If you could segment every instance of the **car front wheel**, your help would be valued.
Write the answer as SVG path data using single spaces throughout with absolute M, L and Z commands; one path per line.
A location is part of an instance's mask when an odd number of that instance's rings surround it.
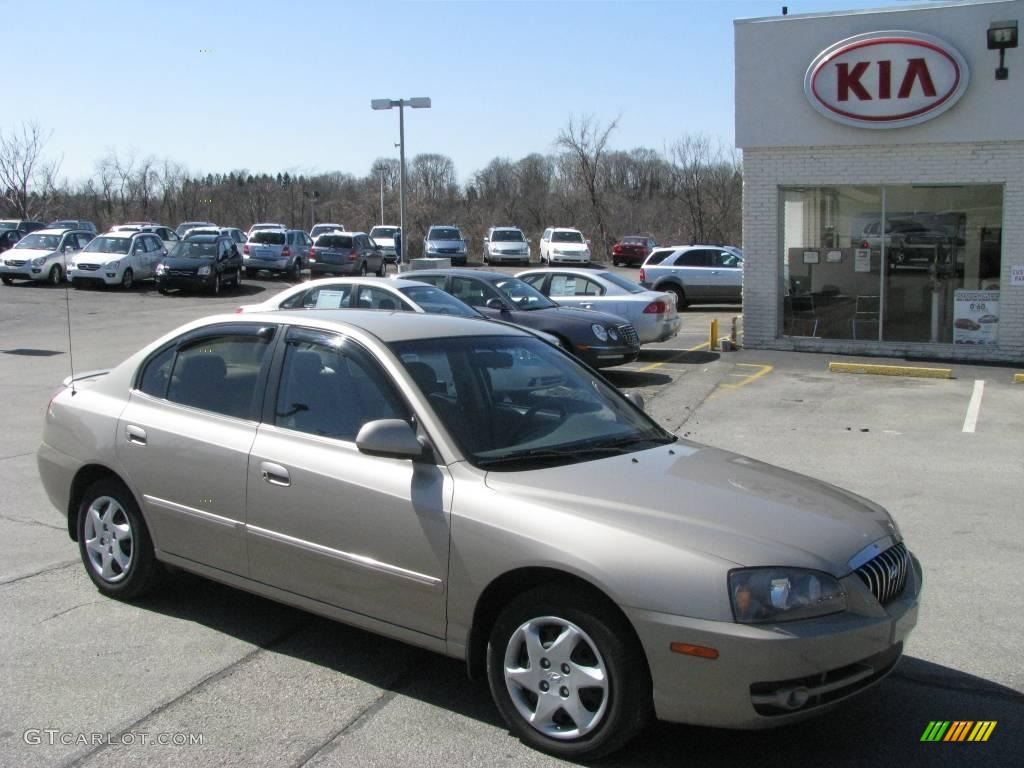
M 122 277 L 121 284 L 122 288 L 126 289 L 131 289 L 134 284 L 134 277 L 132 268 L 127 268 L 124 272 Z
M 93 484 L 84 494 L 79 509 L 77 528 L 80 553 L 88 575 L 102 594 L 119 599 L 129 599 L 140 596 L 157 584 L 161 574 L 160 567 L 155 558 L 152 544 L 147 528 L 132 494 L 119 480 L 105 479 Z
M 601 599 L 569 588 L 542 587 L 520 596 L 503 611 L 493 627 L 487 650 L 488 679 L 494 701 L 510 728 L 526 745 L 558 757 L 571 760 L 591 760 L 618 750 L 642 729 L 651 715 L 651 682 L 641 647 L 623 617 Z
M 54 264 L 51 268 L 48 275 L 48 284 L 55 286 L 59 286 L 63 281 L 63 273 L 60 265 Z

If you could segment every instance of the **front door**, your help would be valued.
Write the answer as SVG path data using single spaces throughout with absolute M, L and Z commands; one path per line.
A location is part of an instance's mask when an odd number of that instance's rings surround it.
M 360 452 L 354 442 L 359 429 L 368 421 L 385 418 L 411 419 L 411 412 L 390 378 L 368 351 L 341 336 L 303 329 L 292 329 L 287 339 L 272 416 L 267 416 L 257 435 L 248 466 L 247 540 L 252 578 L 290 592 L 436 637 L 444 637 L 452 481 L 446 468 L 429 463 L 370 456 Z

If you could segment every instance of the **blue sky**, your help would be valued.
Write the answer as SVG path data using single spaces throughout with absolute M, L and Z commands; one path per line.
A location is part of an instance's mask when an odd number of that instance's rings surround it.
M 47 154 L 63 157 L 62 174 L 76 181 L 90 175 L 107 150 L 175 159 L 194 172 L 269 171 L 367 173 L 375 157 L 397 155 L 398 113 L 370 111 L 371 98 L 432 97 L 432 110 L 406 110 L 406 156 L 436 151 L 453 158 L 462 183 L 494 157 L 519 158 L 533 152 L 549 152 L 558 133 L 572 116 L 591 115 L 603 123 L 622 116 L 609 144 L 616 149 L 662 148 L 690 132 L 733 143 L 733 19 L 778 14 L 785 3 L 791 14 L 899 5 L 895 0 L 677 0 L 666 2 L 371 2 L 237 1 L 99 0 L 0 0 L 0 17 L 4 18 L 5 103 L 17 107 L 0 113 L 0 129 L 6 133 L 21 120 L 35 120 L 52 132 Z

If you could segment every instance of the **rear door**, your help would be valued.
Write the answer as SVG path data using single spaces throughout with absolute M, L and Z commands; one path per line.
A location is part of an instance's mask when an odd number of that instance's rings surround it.
M 709 280 L 715 297 L 724 302 L 740 302 L 742 298 L 742 260 L 735 254 L 722 250 L 717 249 L 709 252 L 710 272 Z
M 673 263 L 674 269 L 673 271 L 682 282 L 687 299 L 705 301 L 714 296 L 710 281 L 709 253 L 707 249 L 697 249 L 688 250 L 678 254 Z

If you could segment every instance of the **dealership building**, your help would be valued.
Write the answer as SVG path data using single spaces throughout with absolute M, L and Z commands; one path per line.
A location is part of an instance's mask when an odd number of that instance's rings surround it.
M 1017 42 L 1018 21 L 1024 16 L 1024 0 L 995 0 L 968 3 L 952 2 L 879 10 L 785 16 L 735 21 L 736 144 L 744 153 L 744 343 L 745 347 L 985 361 L 1024 362 L 1024 56 Z

